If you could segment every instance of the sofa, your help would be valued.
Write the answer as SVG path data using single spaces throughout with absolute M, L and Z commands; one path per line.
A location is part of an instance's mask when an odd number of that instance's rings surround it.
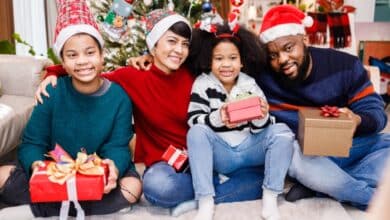
M 34 104 L 34 94 L 41 78 L 42 72 L 47 65 L 52 65 L 51 61 L 46 58 L 41 58 L 29 56 L 7 55 L 0 55 L 0 158 L 2 158 L 8 153 L 14 150 L 19 143 L 22 132 L 31 114 Z

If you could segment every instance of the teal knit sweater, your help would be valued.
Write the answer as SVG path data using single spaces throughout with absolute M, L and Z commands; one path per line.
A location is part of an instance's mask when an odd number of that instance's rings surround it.
M 26 127 L 22 139 L 22 143 L 18 149 L 18 158 L 20 163 L 27 173 L 31 174 L 31 166 L 34 161 L 39 160 L 46 160 L 44 154 L 53 149 L 56 143 L 60 144 L 74 159 L 81 148 L 86 149 L 87 153 L 91 154 L 95 152 L 103 159 L 108 158 L 113 160 L 119 171 L 120 178 L 129 169 L 134 169 L 128 145 L 129 141 L 133 134 L 131 125 L 132 105 L 130 99 L 120 86 L 112 82 L 106 91 L 98 95 L 99 91 L 94 95 L 85 95 L 76 91 L 72 85 L 70 77 L 63 77 L 58 79 L 57 87 L 54 90 L 50 84 L 47 88 L 51 98 L 44 98 L 44 103 L 36 106 Z

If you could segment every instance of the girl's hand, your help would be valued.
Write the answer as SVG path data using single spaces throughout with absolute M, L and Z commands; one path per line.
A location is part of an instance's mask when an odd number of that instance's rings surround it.
M 114 189 L 117 187 L 117 183 L 119 172 L 113 161 L 110 159 L 104 159 L 103 162 L 104 163 L 108 165 L 108 168 L 109 170 L 107 182 L 104 188 L 104 193 L 107 194 L 113 189 Z
M 229 118 L 227 112 L 227 104 L 225 104 L 221 107 L 220 111 L 221 117 L 222 122 L 224 123 L 226 127 L 231 128 L 233 128 L 237 127 L 238 124 L 236 123 L 231 123 L 229 122 Z
M 142 56 L 136 57 L 130 57 L 127 61 L 127 65 L 135 68 L 138 70 L 150 70 L 151 66 L 152 66 L 153 58 L 151 55 L 147 54 Z
M 269 105 L 266 100 L 265 100 L 261 98 L 260 97 L 261 112 L 263 116 L 263 117 L 267 115 L 269 111 Z
M 49 95 L 47 92 L 46 88 L 48 84 L 51 84 L 54 88 L 57 84 L 57 76 L 51 75 L 50 75 L 41 82 L 38 87 L 34 97 L 35 101 L 35 105 L 39 104 L 37 103 L 43 104 L 43 100 L 41 95 L 43 94 L 44 96 L 49 97 Z

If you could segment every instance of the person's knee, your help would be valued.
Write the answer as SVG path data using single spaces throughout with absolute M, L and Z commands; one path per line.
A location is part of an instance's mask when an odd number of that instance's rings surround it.
M 196 139 L 205 137 L 210 129 L 209 128 L 209 127 L 203 124 L 197 124 L 193 126 L 189 129 L 189 130 L 187 134 L 187 138 L 190 139 Z
M 5 183 L 10 176 L 11 173 L 14 168 L 15 170 L 15 166 L 13 165 L 3 165 L 5 166 L 0 166 L 0 189 L 2 189 Z
M 129 203 L 136 203 L 139 199 L 142 193 L 142 185 L 141 180 L 135 177 L 125 177 L 121 179 L 120 182 L 121 191 L 123 195 Z

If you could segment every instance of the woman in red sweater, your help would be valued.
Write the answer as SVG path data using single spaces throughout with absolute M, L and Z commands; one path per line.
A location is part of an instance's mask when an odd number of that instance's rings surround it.
M 191 36 L 191 28 L 189 22 L 183 17 L 173 12 L 159 9 L 153 11 L 147 15 L 147 27 L 146 40 L 149 51 L 153 58 L 153 63 L 151 69 L 143 72 L 132 67 L 126 67 L 102 75 L 105 77 L 121 85 L 132 99 L 134 106 L 134 114 L 135 130 L 137 137 L 135 151 L 135 162 L 143 162 L 147 166 L 143 176 L 143 185 L 144 195 L 147 200 L 155 205 L 172 209 L 172 215 L 178 215 L 188 210 L 196 208 L 190 171 L 178 172 L 160 158 L 170 144 L 180 149 L 186 149 L 186 135 L 188 130 L 187 119 L 187 112 L 194 75 L 183 65 L 188 56 Z M 215 174 L 216 203 L 258 199 L 261 195 L 261 188 L 264 170 L 260 167 L 237 170 L 222 181 Z M 39 101 L 41 90 L 44 95 L 44 89 L 48 83 L 56 81 L 56 75 L 63 73 L 62 67 L 58 66 L 48 67 L 48 75 L 54 75 L 47 78 L 41 85 L 41 89 L 37 91 L 37 98 Z

